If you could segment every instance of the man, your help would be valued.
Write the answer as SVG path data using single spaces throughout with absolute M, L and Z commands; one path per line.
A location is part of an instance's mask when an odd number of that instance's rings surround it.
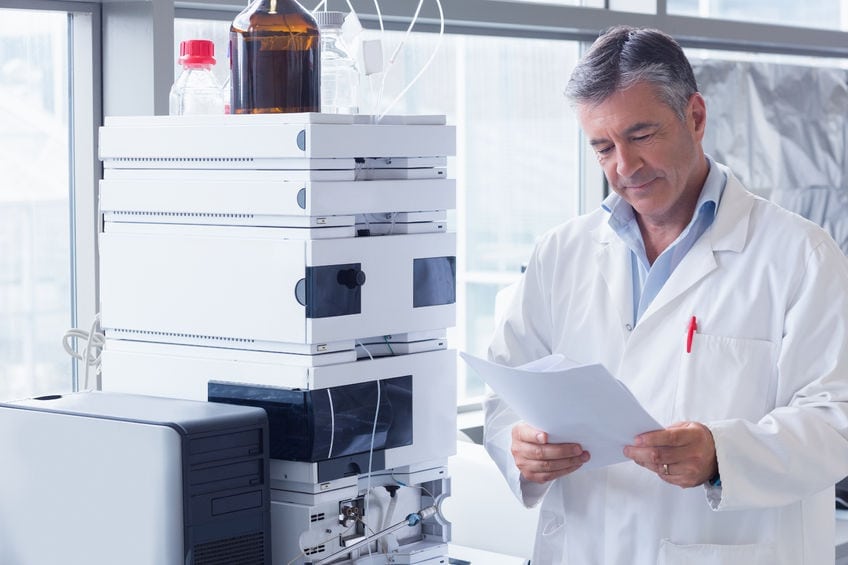
M 642 434 L 623 450 L 629 461 L 599 469 L 580 469 L 592 456 L 578 444 L 548 444 L 546 433 L 521 422 L 496 396 L 486 402 L 486 446 L 518 497 L 529 507 L 542 501 L 533 565 L 584 565 L 821 564 L 834 562 L 834 483 L 848 474 L 848 263 L 832 240 L 817 226 L 747 192 L 727 168 L 711 160 L 701 149 L 707 110 L 686 57 L 674 39 L 656 30 L 616 27 L 602 35 L 576 67 L 566 90 L 613 192 L 600 209 L 550 231 L 538 243 L 513 300 L 495 334 L 489 353 L 490 359 L 513 367 L 556 352 L 578 363 L 602 363 L 625 384 L 665 429 Z

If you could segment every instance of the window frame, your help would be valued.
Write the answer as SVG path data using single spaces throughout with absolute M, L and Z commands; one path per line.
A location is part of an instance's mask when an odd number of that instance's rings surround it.
M 102 172 L 96 149 L 97 131 L 102 120 L 100 56 L 101 5 L 97 2 L 86 2 L 43 0 L 0 0 L 0 8 L 33 11 L 67 12 L 68 18 L 68 93 L 70 104 L 68 109 L 69 151 L 69 194 L 70 284 L 71 318 L 68 322 L 72 328 L 82 324 L 87 327 L 92 323 L 98 309 L 97 282 L 97 216 L 96 187 Z M 71 386 L 74 391 L 79 389 L 79 376 L 84 368 L 79 361 L 70 359 L 71 365 Z
M 102 170 L 97 151 L 98 128 L 102 122 L 102 83 L 100 45 L 101 13 L 99 4 L 88 3 L 83 11 L 77 4 L 69 21 L 70 65 L 71 71 L 69 83 L 71 106 L 69 114 L 70 142 L 70 195 L 72 248 L 70 261 L 72 298 L 72 327 L 90 326 L 99 310 L 98 249 L 99 219 L 96 188 L 102 175 Z M 85 370 L 80 361 L 73 360 L 73 390 L 79 390 L 81 373 Z

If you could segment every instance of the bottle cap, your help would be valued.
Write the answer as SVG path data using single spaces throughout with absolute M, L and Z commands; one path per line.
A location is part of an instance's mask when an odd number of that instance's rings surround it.
M 346 12 L 334 11 L 316 11 L 313 15 L 319 28 L 340 28 L 344 23 L 346 16 Z
M 185 40 L 180 43 L 180 52 L 179 63 L 184 66 L 211 64 L 215 64 L 214 51 L 214 44 L 211 40 L 199 39 Z

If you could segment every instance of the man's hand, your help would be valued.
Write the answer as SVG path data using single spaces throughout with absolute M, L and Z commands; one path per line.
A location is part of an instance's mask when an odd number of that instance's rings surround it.
M 718 471 L 714 440 L 711 432 L 705 425 L 695 422 L 680 422 L 672 425 L 664 430 L 645 433 L 636 437 L 633 445 L 624 447 L 624 455 L 642 466 L 655 472 L 663 481 L 685 488 L 701 485 L 713 477 Z
M 517 466 L 526 480 L 538 483 L 544 483 L 568 474 L 576 470 L 589 460 L 590 456 L 589 452 L 583 450 L 579 444 L 570 443 L 556 444 L 549 444 L 547 434 L 524 423 L 518 423 L 512 429 L 512 442 L 511 451 Z

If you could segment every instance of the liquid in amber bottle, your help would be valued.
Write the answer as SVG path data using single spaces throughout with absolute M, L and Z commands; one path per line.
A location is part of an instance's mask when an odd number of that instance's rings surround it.
M 230 54 L 232 95 L 231 112 L 235 114 L 262 113 L 321 112 L 320 36 L 318 27 L 313 17 L 295 0 L 255 0 L 233 20 L 230 32 Z

